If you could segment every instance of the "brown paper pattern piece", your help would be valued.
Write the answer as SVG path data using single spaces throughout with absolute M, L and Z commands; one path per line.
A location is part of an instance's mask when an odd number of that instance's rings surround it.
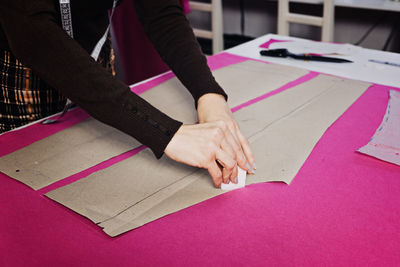
M 211 179 L 204 170 L 197 170 L 171 161 L 165 157 L 158 161 L 145 150 L 137 155 L 115 165 L 91 175 L 86 178 L 48 193 L 48 197 L 66 206 L 97 223 L 109 236 L 115 236 L 187 207 L 224 193 L 225 192 L 213 187 Z M 256 157 L 258 167 L 256 175 L 252 175 L 247 178 L 247 184 L 271 181 L 281 181 L 289 184 L 303 164 L 318 141 L 327 129 L 369 87 L 368 83 L 342 79 L 321 74 L 318 77 L 235 112 L 235 116 L 243 132 L 249 139 Z M 269 87 L 267 82 L 259 81 L 256 87 Z

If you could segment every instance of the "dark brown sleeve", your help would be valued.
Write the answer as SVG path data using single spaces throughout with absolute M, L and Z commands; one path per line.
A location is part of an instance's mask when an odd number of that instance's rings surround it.
M 222 95 L 226 98 L 228 97 L 215 80 L 207 64 L 207 62 L 194 35 L 193 31 L 184 13 L 179 0 L 133 0 L 140 20 L 144 27 L 146 33 L 162 58 L 193 96 L 196 104 L 198 99 L 203 95 L 207 93 L 217 93 Z
M 88 53 L 75 41 L 69 37 L 57 23 L 57 14 L 52 0 L 7 0 L 0 4 L 0 23 L 5 33 L 10 47 L 14 55 L 22 61 L 26 66 L 30 67 L 44 80 L 74 102 L 84 109 L 95 118 L 120 130 L 132 136 L 152 149 L 157 158 L 161 157 L 165 148 L 182 123 L 172 119 L 155 108 L 138 96 L 130 91 L 129 87 L 117 80 L 92 59 Z

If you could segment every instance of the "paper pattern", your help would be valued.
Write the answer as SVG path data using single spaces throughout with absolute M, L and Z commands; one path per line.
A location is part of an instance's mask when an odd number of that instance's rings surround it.
M 44 187 L 135 148 L 141 145 L 135 139 L 91 118 L 10 154 L 0 158 L 0 171 L 13 178 L 22 182 L 36 190 Z M 234 106 L 256 97 L 262 92 L 269 92 L 306 74 L 308 71 L 297 68 L 268 64 L 251 60 L 228 66 L 212 72 L 223 88 L 229 92 L 229 105 Z M 188 123 L 195 123 L 197 119 L 192 97 L 177 78 L 172 78 L 161 85 L 143 93 L 142 97 L 173 118 Z M 263 85 L 268 82 L 268 86 Z
M 400 92 L 392 90 L 390 90 L 390 97 L 385 115 L 381 124 L 367 145 L 364 146 L 357 151 L 385 161 L 399 165 L 400 165 Z
M 56 201 L 87 217 L 101 227 L 109 236 L 115 236 L 138 227 L 169 214 L 188 207 L 223 193 L 220 189 L 214 188 L 211 179 L 205 170 L 192 169 L 172 162 L 165 157 L 159 161 L 150 156 L 147 149 L 136 155 L 69 185 L 50 192 L 46 195 Z M 326 129 L 369 87 L 368 83 L 343 79 L 320 74 L 318 77 L 237 111 L 235 116 L 244 134 L 248 137 L 257 161 L 258 168 L 255 175 L 249 175 L 246 180 L 247 184 L 271 181 L 279 181 L 290 183 Z M 270 89 L 269 79 L 267 75 L 264 82 L 260 80 L 254 84 L 259 94 L 266 93 L 260 88 Z M 246 75 L 242 73 L 241 77 L 226 75 L 232 79 L 247 79 Z M 165 105 L 166 113 L 171 112 L 177 107 Z M 169 167 L 157 170 L 157 165 Z M 231 87 L 225 87 L 229 95 Z M 157 90 L 163 90 L 162 84 Z M 231 82 L 234 87 L 236 82 Z
M 20 181 L 34 189 L 37 190 L 76 173 L 91 167 L 103 161 L 139 146 L 141 144 L 131 137 L 123 133 L 92 118 L 88 119 L 69 128 L 0 158 L 0 171 L 13 178 Z
M 252 60 L 230 65 L 212 72 L 217 81 L 228 94 L 228 103 L 230 107 L 234 107 L 257 97 L 261 95 L 272 91 L 282 86 L 307 74 L 309 72 L 302 69 L 273 64 L 267 64 Z M 193 99 L 191 95 L 183 86 L 176 77 L 152 89 L 141 94 L 143 98 L 162 111 L 172 117 L 185 123 L 193 123 L 197 122 L 196 110 L 194 108 Z

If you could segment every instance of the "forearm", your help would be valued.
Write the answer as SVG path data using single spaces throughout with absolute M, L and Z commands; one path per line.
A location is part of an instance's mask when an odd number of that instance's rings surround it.
M 211 73 L 206 60 L 194 35 L 191 27 L 186 17 L 178 0 L 134 0 L 136 9 L 139 17 L 149 38 L 163 59 L 190 92 L 193 96 L 196 103 L 201 96 L 208 93 L 215 93 L 220 94 L 227 98 L 225 93 L 215 80 Z

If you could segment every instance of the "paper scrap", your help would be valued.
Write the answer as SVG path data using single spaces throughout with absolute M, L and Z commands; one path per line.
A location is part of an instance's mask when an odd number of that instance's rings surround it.
M 167 215 L 226 192 L 214 187 L 211 179 L 205 170 L 183 171 L 183 165 L 168 163 L 168 159 L 162 157 L 161 162 L 147 155 L 150 151 L 145 150 L 134 156 L 71 184 L 50 192 L 46 196 L 68 207 L 95 222 L 110 236 L 115 236 L 138 227 Z M 327 129 L 371 85 L 367 83 L 343 79 L 326 75 L 320 75 L 313 79 L 241 109 L 234 113 L 240 127 L 252 146 L 258 167 L 255 175 L 248 176 L 246 184 L 250 184 L 271 181 L 282 181 L 289 184 L 303 164 L 318 141 Z M 158 171 L 154 169 L 159 163 L 167 168 Z M 232 79 L 246 79 L 246 74 Z M 262 86 L 269 88 L 268 82 Z M 158 173 L 163 174 L 159 179 Z
M 360 152 L 385 161 L 399 165 L 400 165 L 400 92 L 394 90 L 390 90 L 390 96 L 386 112 L 382 122 L 369 142 L 369 143 L 358 150 Z
M 238 183 L 236 184 L 229 181 L 229 183 L 228 184 L 222 183 L 221 186 L 221 190 L 228 191 L 229 191 L 245 187 L 246 183 L 246 171 L 238 167 Z

